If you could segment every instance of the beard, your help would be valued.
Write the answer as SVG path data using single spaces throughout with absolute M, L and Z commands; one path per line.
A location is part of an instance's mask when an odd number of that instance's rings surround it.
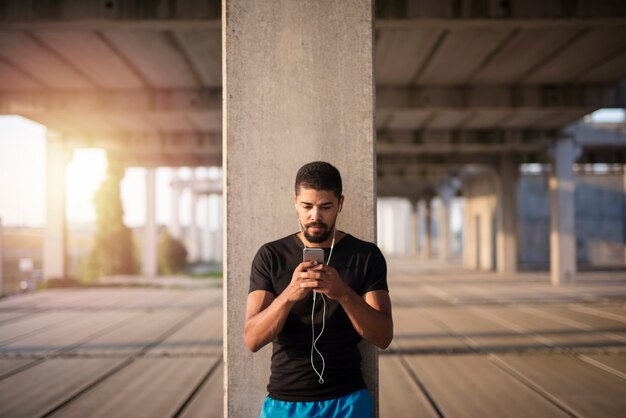
M 330 229 L 326 224 L 319 222 L 312 222 L 304 226 L 303 230 L 303 234 L 307 241 L 313 243 L 317 244 L 322 243 L 328 239 L 330 235 L 334 228 L 334 224 Z M 314 235 L 309 233 L 308 231 L 310 227 L 315 227 L 324 228 L 320 232 Z

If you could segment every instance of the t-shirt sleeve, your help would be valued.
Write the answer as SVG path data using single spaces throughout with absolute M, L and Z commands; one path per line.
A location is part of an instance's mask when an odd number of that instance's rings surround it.
M 371 291 L 380 290 L 388 291 L 387 278 L 387 268 L 386 261 L 382 253 L 378 247 L 374 245 L 367 264 L 365 282 L 363 288 L 363 294 Z
M 253 260 L 251 269 L 250 280 L 249 293 L 258 290 L 264 290 L 276 294 L 272 281 L 271 266 L 271 252 L 263 245 L 258 251 Z

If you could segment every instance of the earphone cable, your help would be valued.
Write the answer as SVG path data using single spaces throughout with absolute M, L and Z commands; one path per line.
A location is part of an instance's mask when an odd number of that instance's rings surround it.
M 317 293 L 313 290 L 313 301 L 311 313 L 312 341 L 310 357 L 311 364 L 313 369 L 319 378 L 319 385 L 324 383 L 323 375 L 325 370 L 325 361 L 324 357 L 317 347 L 317 342 L 323 333 L 325 328 L 326 306 L 326 301 L 323 294 L 320 294 L 323 304 L 322 327 L 318 336 L 316 338 L 315 332 L 314 317 Z M 332 240 L 328 259 L 325 265 L 329 265 L 332 255 L 334 247 L 336 234 L 336 228 L 334 227 Z M 316 367 L 314 361 L 314 354 L 316 351 L 322 362 L 321 372 Z M 303 229 L 299 219 L 298 222 L 301 233 L 303 233 Z M 307 248 L 305 243 L 303 242 L 305 248 Z

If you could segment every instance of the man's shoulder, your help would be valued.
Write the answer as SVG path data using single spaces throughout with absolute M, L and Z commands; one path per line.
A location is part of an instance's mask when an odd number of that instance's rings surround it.
M 292 247 L 297 244 L 294 239 L 294 234 L 290 234 L 282 238 L 272 241 L 266 243 L 262 245 L 259 249 L 259 251 L 274 251 Z
M 363 240 L 356 237 L 350 234 L 346 234 L 344 238 L 347 246 L 355 247 L 367 251 L 380 251 L 378 247 L 375 243 L 368 241 Z

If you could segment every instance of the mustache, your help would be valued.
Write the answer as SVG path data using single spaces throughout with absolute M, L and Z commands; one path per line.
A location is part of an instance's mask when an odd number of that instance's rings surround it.
M 318 227 L 328 229 L 328 226 L 325 224 L 321 222 L 312 222 L 310 223 L 305 225 L 305 228 L 316 227 Z

